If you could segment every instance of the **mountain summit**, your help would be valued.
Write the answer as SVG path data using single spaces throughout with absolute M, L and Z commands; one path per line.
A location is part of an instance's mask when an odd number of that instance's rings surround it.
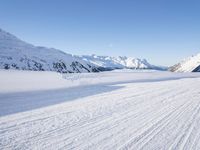
M 178 63 L 168 69 L 171 71 L 174 72 L 200 72 L 200 53 L 198 54 L 185 59 L 179 63 Z
M 89 63 L 96 64 L 94 65 L 100 66 L 105 68 L 116 69 L 128 68 L 131 69 L 157 69 L 159 68 L 155 66 L 148 63 L 146 59 L 142 59 L 130 57 L 122 56 L 115 57 L 107 56 L 87 55 L 83 55 L 81 56 L 77 56 L 77 58 L 79 58 Z

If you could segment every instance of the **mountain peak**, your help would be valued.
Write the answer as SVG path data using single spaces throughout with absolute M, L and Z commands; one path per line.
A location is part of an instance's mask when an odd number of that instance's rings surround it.
M 144 59 L 141 59 L 132 57 L 122 56 L 115 57 L 109 56 L 98 56 L 94 54 L 91 55 L 75 56 L 53 48 L 48 48 L 40 46 L 35 46 L 25 42 L 19 39 L 13 35 L 1 29 L 0 30 L 0 69 L 9 69 L 32 70 L 38 70 L 53 71 L 69 73 L 76 72 L 94 72 L 107 70 L 127 68 L 136 69 L 157 69 L 159 68 L 149 63 Z
M 0 28 L 0 39 L 17 39 L 17 37 L 6 31 Z
M 197 53 L 199 54 L 193 55 L 185 59 L 179 63 L 176 64 L 168 69 L 171 71 L 174 72 L 200 72 L 200 53 Z
M 98 71 L 98 69 L 90 64 L 88 64 L 84 61 L 74 57 L 70 54 L 67 54 L 61 51 L 56 49 L 43 47 L 39 46 L 37 47 L 23 41 L 19 39 L 13 35 L 1 29 L 0 30 L 0 69 L 13 69 L 24 70 L 45 71 L 54 71 L 66 73 L 83 72 L 89 72 Z
M 132 57 L 122 56 L 113 57 L 111 56 L 106 56 L 88 55 L 84 55 L 80 56 L 76 56 L 79 58 L 83 60 L 89 62 L 87 63 L 92 63 L 98 66 L 102 67 L 115 69 L 118 68 L 118 69 L 123 68 L 140 69 L 162 69 L 160 68 L 155 66 L 148 63 L 146 59 L 141 59 Z

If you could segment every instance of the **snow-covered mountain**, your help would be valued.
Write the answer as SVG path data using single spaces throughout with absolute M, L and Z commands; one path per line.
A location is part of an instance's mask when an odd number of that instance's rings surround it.
M 0 69 L 14 69 L 23 70 L 46 71 L 54 71 L 64 73 L 94 72 L 105 71 L 109 70 L 126 68 L 135 69 L 163 69 L 163 68 L 152 65 L 145 60 L 146 59 L 141 59 L 123 56 L 116 57 L 104 56 L 89 55 L 77 56 L 65 53 L 59 50 L 53 48 L 39 47 L 25 42 L 21 40 L 15 36 L 1 29 L 0 30 Z
M 39 47 L 34 46 L 23 41 L 19 39 L 13 35 L 7 32 L 0 29 L 0 69 L 17 69 L 21 70 L 50 71 L 55 71 L 64 73 L 85 72 L 99 72 L 98 67 L 94 65 L 80 59 L 74 57 L 70 54 L 65 53 L 59 50 L 51 48 Z
M 80 58 L 85 61 L 89 63 L 91 63 L 95 65 L 100 66 L 104 68 L 116 69 L 116 68 L 120 69 L 124 68 L 137 69 L 161 69 L 163 68 L 152 65 L 149 63 L 148 63 L 146 59 L 142 59 L 130 57 L 122 56 L 114 57 L 106 56 L 88 55 L 85 55 L 81 56 L 77 56 L 75 57 Z
M 185 59 L 179 63 L 174 65 L 175 66 L 170 67 L 169 70 L 175 72 L 200 72 L 200 53 L 198 54 Z

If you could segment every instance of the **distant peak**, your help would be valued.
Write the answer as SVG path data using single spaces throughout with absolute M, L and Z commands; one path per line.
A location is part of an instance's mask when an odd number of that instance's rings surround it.
M 0 36 L 1 38 L 12 39 L 19 39 L 17 37 L 10 33 L 0 28 Z

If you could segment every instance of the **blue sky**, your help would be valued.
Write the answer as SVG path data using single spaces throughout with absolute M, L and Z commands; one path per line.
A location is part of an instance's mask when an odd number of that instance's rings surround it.
M 154 64 L 165 65 L 172 65 L 184 58 L 197 53 L 200 52 L 200 1 L 196 0 L 0 0 L 0 28 L 14 34 L 23 40 L 36 45 L 58 48 L 68 53 L 77 54 L 86 54 L 109 55 L 117 56 L 122 55 L 145 58 Z

